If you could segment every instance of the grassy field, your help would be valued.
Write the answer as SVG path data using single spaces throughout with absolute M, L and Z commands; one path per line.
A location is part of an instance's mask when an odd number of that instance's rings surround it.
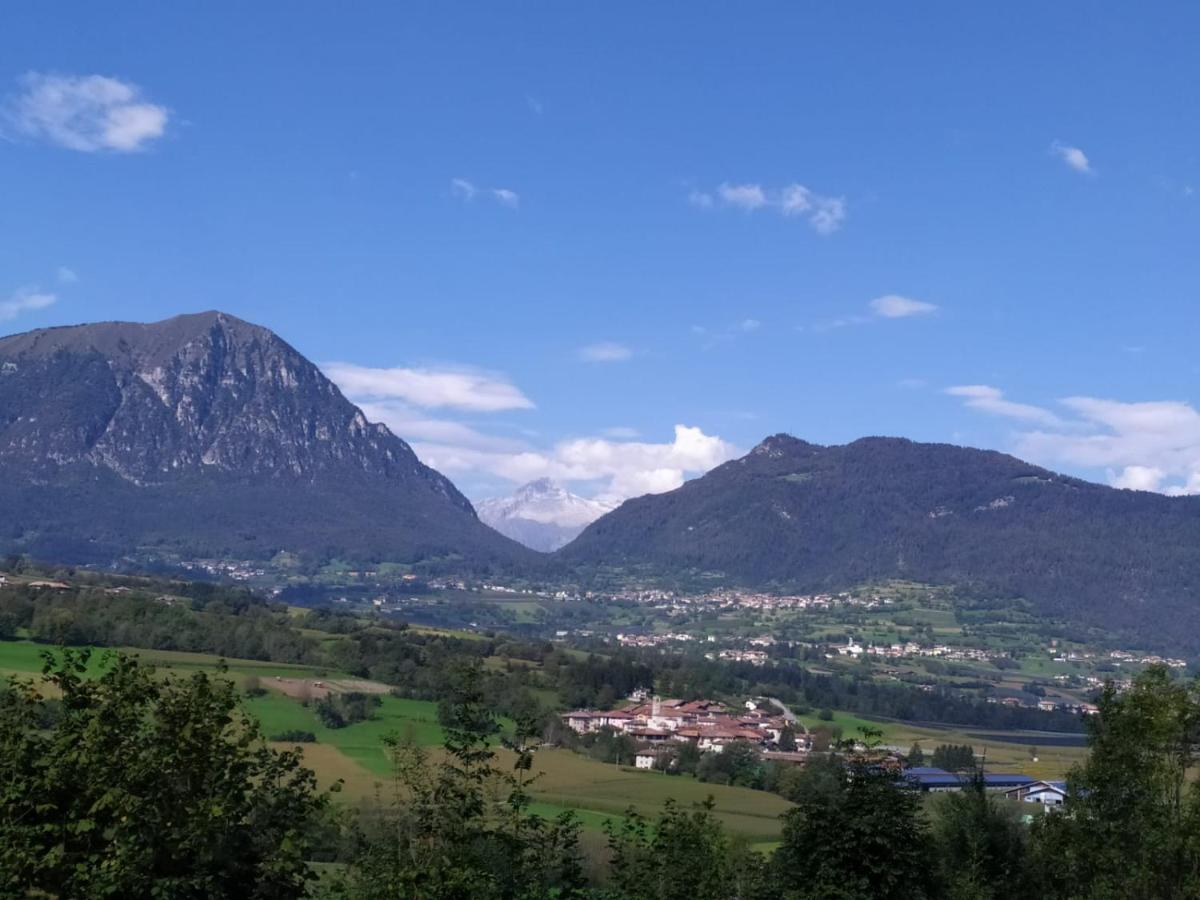
M 977 755 L 986 757 L 986 766 L 989 771 L 1018 772 L 1042 779 L 1062 779 L 1072 766 L 1084 760 L 1087 752 L 1084 747 L 1054 746 L 1049 743 L 1052 736 L 1029 732 L 1012 732 L 1013 741 L 1006 741 L 993 730 L 980 727 L 933 727 L 893 721 L 871 720 L 835 710 L 832 721 L 824 722 L 814 715 L 799 716 L 800 721 L 810 729 L 823 725 L 841 727 L 844 739 L 857 737 L 862 726 L 883 732 L 882 742 L 906 749 L 918 743 L 928 758 L 939 744 L 971 744 Z M 1037 762 L 1032 759 L 1031 747 L 1037 750 Z M 986 739 L 977 736 L 981 734 L 989 734 Z
M 268 736 L 291 730 L 312 731 L 319 745 L 331 747 L 375 777 L 386 775 L 391 769 L 385 750 L 384 738 L 394 733 L 423 746 L 439 745 L 442 740 L 442 731 L 437 722 L 435 703 L 383 696 L 375 718 L 337 729 L 326 728 L 312 711 L 296 700 L 270 690 L 267 695 L 246 700 L 246 708 L 258 718 Z
M 339 674 L 311 668 L 233 659 L 226 661 L 228 676 L 236 682 L 257 675 L 267 694 L 245 700 L 245 708 L 260 721 L 267 736 L 291 730 L 312 731 L 318 742 L 299 745 L 323 788 L 342 780 L 341 799 L 353 803 L 389 795 L 391 770 L 383 738 L 395 733 L 423 746 L 435 747 L 443 741 L 434 703 L 383 696 L 376 718 L 339 729 L 327 729 L 302 702 L 270 688 L 274 677 L 333 679 Z M 598 831 L 608 819 L 620 819 L 630 806 L 653 816 L 670 796 L 686 806 L 713 796 L 717 815 L 731 830 L 759 843 L 777 840 L 780 828 L 778 817 L 790 804 L 775 795 L 746 789 L 700 783 L 689 777 L 677 777 L 602 764 L 566 750 L 542 750 L 536 755 L 535 770 L 543 773 L 533 785 L 534 811 L 550 817 L 568 809 L 576 811 L 585 828 Z M 202 654 L 128 649 L 146 662 L 155 664 L 164 675 L 216 670 L 218 658 Z M 20 641 L 0 643 L 0 673 L 30 676 L 41 672 L 41 645 Z M 498 752 L 497 766 L 508 767 L 512 757 L 504 750 Z M 89 669 L 99 672 L 103 653 L 94 652 Z M 278 747 L 296 746 L 277 742 Z
M 305 758 L 324 787 L 342 780 L 341 799 L 355 804 L 389 792 L 390 765 L 383 741 L 389 733 L 407 737 L 419 745 L 435 747 L 443 741 L 434 703 L 382 696 L 377 718 L 338 729 L 327 729 L 302 702 L 270 688 L 274 678 L 336 679 L 339 674 L 307 667 L 234 659 L 226 661 L 228 676 L 238 683 L 255 675 L 268 693 L 245 701 L 246 709 L 259 719 L 267 736 L 291 730 L 312 731 L 318 743 L 302 745 Z M 717 815 L 729 829 L 758 845 L 768 846 L 780 836 L 779 816 L 790 806 L 782 799 L 766 792 L 700 783 L 693 779 L 602 764 L 566 750 L 539 750 L 534 769 L 543 773 L 532 787 L 537 812 L 550 817 L 565 809 L 576 810 L 586 828 L 596 830 L 609 818 L 620 818 L 630 806 L 652 816 L 669 797 L 686 806 L 713 797 Z M 801 717 L 809 728 L 824 724 L 840 726 L 846 738 L 856 736 L 861 726 L 882 729 L 885 742 L 906 748 L 918 741 L 928 756 L 941 743 L 970 743 L 982 754 L 985 744 L 963 730 L 923 727 L 897 722 L 878 722 L 835 710 L 832 722 L 823 722 L 814 715 Z M 1037 778 L 1059 778 L 1086 754 L 1082 748 L 1038 746 L 1038 762 L 1032 762 L 1029 745 L 987 739 L 986 751 L 989 771 L 1019 771 Z M 129 650 L 167 675 L 214 670 L 219 662 L 214 656 L 181 652 Z M 0 642 L 0 674 L 35 675 L 41 671 L 40 645 L 24 641 Z M 94 653 L 90 669 L 98 672 L 103 653 Z M 507 752 L 499 751 L 498 766 L 508 766 Z
M 539 801 L 561 808 L 572 808 L 600 814 L 601 818 L 619 815 L 632 806 L 643 814 L 654 815 L 669 797 L 686 806 L 701 802 L 711 796 L 716 803 L 715 814 L 731 831 L 755 841 L 777 840 L 780 830 L 779 816 L 791 806 L 788 802 L 773 794 L 741 788 L 703 783 L 686 776 L 675 776 L 600 763 L 566 750 L 548 749 L 536 753 L 534 768 L 543 773 L 533 785 L 532 792 Z M 507 754 L 501 752 L 497 763 L 507 765 Z

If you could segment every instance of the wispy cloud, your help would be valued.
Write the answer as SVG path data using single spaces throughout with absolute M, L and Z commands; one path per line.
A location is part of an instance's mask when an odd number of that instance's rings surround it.
M 873 299 L 867 304 L 868 312 L 847 315 L 817 323 L 811 326 L 811 330 L 819 333 L 852 326 L 867 325 L 882 321 L 931 315 L 939 309 L 936 304 L 894 294 L 890 294 Z M 802 325 L 799 330 L 804 331 L 808 329 Z
M 725 205 L 748 211 L 753 211 L 768 206 L 768 201 L 764 190 L 759 184 L 748 184 L 734 185 L 726 183 L 718 187 L 716 193 L 720 201 Z
M 936 312 L 938 308 L 935 304 L 898 295 L 892 294 L 876 298 L 869 303 L 870 308 L 877 316 L 890 319 L 926 315 Z
M 466 178 L 452 178 L 450 184 L 450 190 L 451 196 L 466 203 L 470 203 L 478 197 L 484 197 L 509 208 L 516 209 L 520 207 L 520 197 L 518 193 L 508 188 L 482 188 Z
M 502 378 L 457 370 L 377 369 L 345 363 L 324 365 L 324 371 L 371 421 L 383 423 L 412 446 L 424 462 L 449 475 L 504 480 L 518 485 L 545 476 L 577 487 L 577 491 L 607 502 L 618 502 L 629 497 L 674 489 L 690 476 L 700 474 L 738 454 L 736 446 L 695 426 L 676 425 L 672 440 L 661 442 L 637 441 L 638 431 L 627 427 L 605 428 L 600 435 L 573 438 L 539 446 L 536 432 L 504 426 L 485 417 L 498 412 L 531 409 L 534 404 L 514 385 Z M 473 421 L 461 421 L 454 416 L 470 413 Z M 500 426 L 506 433 L 490 433 Z
M 57 280 L 62 284 L 73 284 L 79 281 L 78 275 L 72 268 L 64 266 L 60 266 L 56 273 Z
M 944 391 L 949 395 L 962 398 L 966 406 L 993 415 L 1050 426 L 1058 426 L 1062 424 L 1061 419 L 1052 412 L 1041 407 L 1007 400 L 1000 389 L 989 385 L 976 384 L 949 387 Z
M 514 209 L 519 207 L 520 201 L 519 195 L 514 191 L 504 188 L 492 188 L 491 193 L 492 197 L 500 204 Z
M 20 92 L 9 98 L 4 117 L 12 129 L 19 135 L 81 152 L 137 152 L 164 134 L 170 115 L 167 107 L 146 101 L 137 85 L 114 78 L 97 75 L 79 76 L 54 75 L 31 72 L 20 78 Z
M 1050 152 L 1059 158 L 1069 167 L 1077 172 L 1085 174 L 1094 174 L 1094 170 L 1088 157 L 1082 149 L 1055 140 L 1050 147 Z
M 535 404 L 517 387 L 501 376 L 466 369 L 375 368 L 334 361 L 323 366 L 326 375 L 349 396 L 360 400 L 377 401 L 397 399 L 421 408 L 447 408 L 485 412 L 536 408 Z
M 35 288 L 22 288 L 14 292 L 6 299 L 0 300 L 0 321 L 9 321 L 24 313 L 46 308 L 57 302 L 57 296 L 52 293 L 40 291 Z
M 686 197 L 690 204 L 701 209 L 720 207 L 739 210 L 750 213 L 760 210 L 772 210 L 784 217 L 803 217 L 818 234 L 827 235 L 839 229 L 846 218 L 847 210 L 844 198 L 818 194 L 804 185 L 793 183 L 780 188 L 769 188 L 756 183 L 730 183 L 726 182 L 711 190 L 692 189 Z
M 1173 495 L 1200 494 L 1200 413 L 1191 404 L 1181 401 L 1128 402 L 1085 396 L 1066 397 L 1057 402 L 1064 412 L 1061 416 L 1045 408 L 1007 401 L 998 388 L 978 385 L 948 389 L 948 393 L 964 398 L 968 406 L 985 412 L 1029 423 L 1037 427 L 1019 433 L 1014 440 L 1014 452 L 1025 458 L 1048 465 L 1062 464 L 1083 468 L 1104 470 L 1111 486 L 1160 492 Z
M 751 335 L 758 331 L 762 326 L 762 322 L 756 318 L 748 317 L 728 326 L 712 327 L 694 324 L 690 328 L 691 334 L 698 338 L 702 341 L 702 347 L 707 350 L 721 344 Z
M 588 362 L 617 362 L 629 360 L 633 355 L 632 350 L 625 345 L 613 342 L 600 342 L 581 347 L 577 354 L 581 360 Z

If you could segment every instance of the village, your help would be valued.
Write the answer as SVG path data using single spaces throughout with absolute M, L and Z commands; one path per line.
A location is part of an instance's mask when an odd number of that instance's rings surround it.
M 641 689 L 632 695 L 628 706 L 606 710 L 575 710 L 562 714 L 562 721 L 579 736 L 593 735 L 605 730 L 630 737 L 638 745 L 633 757 L 634 767 L 641 770 L 671 770 L 679 746 L 690 745 L 701 753 L 723 753 L 734 744 L 747 744 L 755 748 L 763 762 L 803 766 L 814 756 L 831 753 L 827 745 L 818 751 L 812 734 L 778 703 L 770 700 L 746 700 L 741 709 L 732 709 L 721 703 L 706 699 L 688 701 L 647 696 Z M 968 788 L 976 774 L 920 765 L 911 766 L 899 748 L 882 747 L 878 765 L 895 770 L 898 782 L 922 793 L 958 792 Z M 978 774 L 987 790 L 997 792 L 1007 799 L 1038 804 L 1049 809 L 1060 807 L 1066 799 L 1066 784 L 1060 781 L 1045 781 L 1019 773 L 982 773 Z

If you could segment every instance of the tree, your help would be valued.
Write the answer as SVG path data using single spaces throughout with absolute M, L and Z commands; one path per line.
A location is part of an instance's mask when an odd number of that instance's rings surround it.
M 973 747 L 969 745 L 953 745 L 943 744 L 934 749 L 931 766 L 953 772 L 975 769 L 975 756 Z
M 797 748 L 796 733 L 795 728 L 788 723 L 781 731 L 778 744 L 781 751 L 788 752 L 794 752 Z
M 1089 717 L 1089 758 L 1070 772 L 1065 814 L 1047 816 L 1034 827 L 1034 851 L 1047 876 L 1045 897 L 1122 898 L 1142 897 L 1171 900 L 1200 896 L 1200 790 L 1187 774 L 1198 763 L 1197 748 L 1200 744 L 1200 685 L 1175 682 L 1166 667 L 1151 667 L 1136 677 L 1129 691 L 1119 695 L 1110 681 L 1098 703 L 1100 715 Z
M 1021 900 L 1038 894 L 1026 864 L 1027 831 L 1013 805 L 988 793 L 981 773 L 976 773 L 964 790 L 940 795 L 934 802 L 933 836 L 941 883 L 947 900 Z
M 678 748 L 676 758 L 676 771 L 682 774 L 695 774 L 703 755 L 697 743 L 692 741 L 683 741 Z
M 549 897 L 579 897 L 584 882 L 578 844 L 579 824 L 571 812 L 549 822 L 529 812 L 533 759 L 539 724 L 532 716 L 519 720 L 512 736 L 503 740 L 515 759 L 509 773 L 497 768 L 491 742 L 500 729 L 484 694 L 482 673 L 477 664 L 457 667 L 450 675 L 447 694 L 439 709 L 446 736 L 440 762 L 411 742 L 392 737 L 387 740 L 394 764 L 393 798 L 371 834 L 364 834 L 349 877 L 353 896 L 367 900 L 416 896 L 426 900 L 501 900 Z
M 668 800 L 658 819 L 653 825 L 634 809 L 629 809 L 620 825 L 605 823 L 611 859 L 611 884 L 600 896 L 606 900 L 750 900 L 772 896 L 767 889 L 765 863 L 756 853 L 734 846 L 713 814 L 714 802 L 711 798 L 689 811 Z
M 920 767 L 925 765 L 925 754 L 920 746 L 919 742 L 914 742 L 907 756 L 907 764 L 912 767 Z
M 932 896 L 931 862 L 927 824 L 920 814 L 920 798 L 870 754 L 853 758 L 839 771 L 831 790 L 804 791 L 796 799 L 796 807 L 785 814 L 782 841 L 770 864 L 780 897 L 801 900 L 920 900 Z
M 747 787 L 761 787 L 763 772 L 761 754 L 756 746 L 746 741 L 735 741 L 726 745 L 718 752 L 704 753 L 696 770 L 697 777 L 703 781 Z
M 231 682 L 198 672 L 185 680 L 156 678 L 152 669 L 121 653 L 107 658 L 100 677 L 84 679 L 89 653 L 64 650 L 58 658 L 45 653 L 44 677 L 62 696 L 60 712 L 50 728 L 45 728 L 46 701 L 32 682 L 12 680 L 0 698 L 0 895 L 24 897 L 30 889 L 64 898 L 111 896 L 132 897 L 290 898 L 302 896 L 312 875 L 305 861 L 307 831 L 327 802 L 297 752 L 272 750 L 264 744 L 258 725 L 240 712 L 238 691 Z
M 807 802 L 815 804 L 826 801 L 833 802 L 838 798 L 844 785 L 845 775 L 843 761 L 834 755 L 811 756 L 805 766 L 788 768 L 787 775 L 779 780 L 778 793 L 786 799 L 798 804 Z

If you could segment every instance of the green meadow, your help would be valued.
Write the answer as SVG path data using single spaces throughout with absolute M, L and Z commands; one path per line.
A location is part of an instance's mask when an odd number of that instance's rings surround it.
M 227 676 L 237 684 L 254 675 L 268 692 L 245 700 L 245 709 L 259 720 L 267 737 L 287 731 L 311 731 L 317 742 L 299 745 L 323 787 L 341 781 L 340 799 L 351 804 L 390 794 L 390 765 L 383 738 L 394 734 L 429 748 L 435 757 L 443 736 L 437 720 L 437 703 L 383 696 L 375 718 L 338 729 L 327 729 L 302 702 L 272 688 L 273 678 L 338 679 L 339 673 L 305 667 L 232 659 L 224 661 Z M 716 801 L 716 814 L 732 831 L 756 842 L 777 840 L 780 830 L 779 815 L 790 806 L 782 798 L 765 792 L 698 782 L 693 779 L 603 764 L 567 750 L 544 749 L 535 756 L 535 770 L 540 773 L 532 786 L 534 811 L 550 817 L 568 809 L 576 812 L 585 828 L 596 831 L 609 819 L 620 819 L 630 807 L 652 817 L 669 797 L 686 806 L 712 798 Z M 216 672 L 220 661 L 215 657 L 202 654 L 122 648 L 158 668 L 162 675 L 186 675 L 196 671 Z M 54 649 L 25 641 L 0 642 L 0 675 L 38 676 L 42 667 L 41 651 Z M 105 651 L 93 651 L 89 671 L 99 673 Z M 499 749 L 496 764 L 502 768 L 512 764 L 509 752 Z

